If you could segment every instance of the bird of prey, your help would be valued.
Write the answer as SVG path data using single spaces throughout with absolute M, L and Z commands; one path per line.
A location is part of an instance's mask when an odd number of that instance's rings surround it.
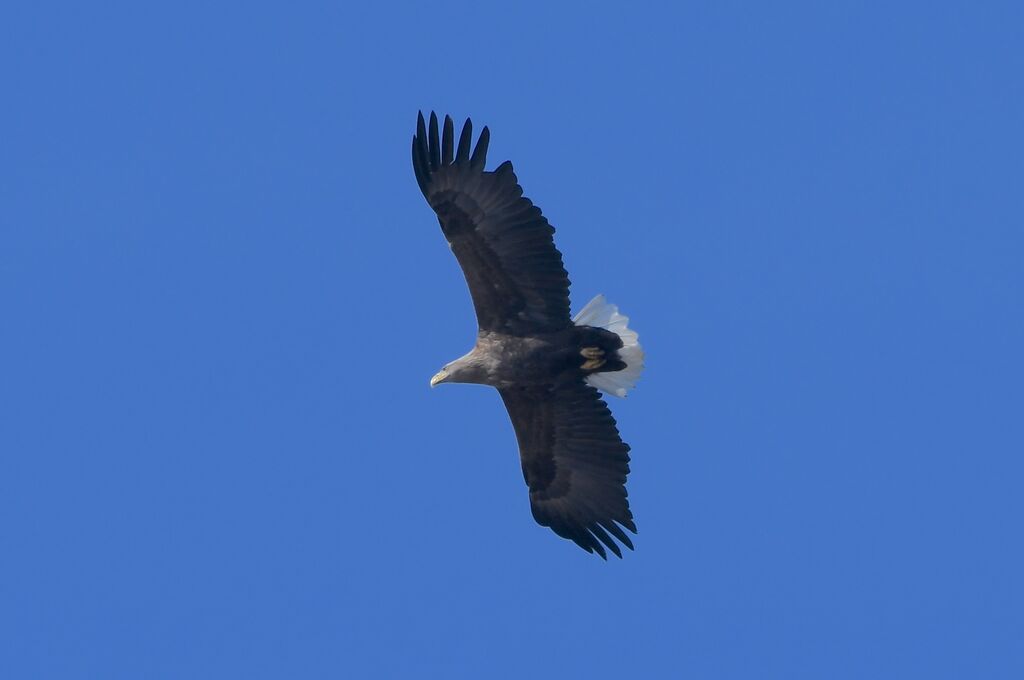
M 523 472 L 535 521 L 607 560 L 606 548 L 621 558 L 620 543 L 633 550 L 633 543 L 623 529 L 637 531 L 629 506 L 625 484 L 629 468 L 629 446 L 621 440 L 616 423 L 597 389 L 623 398 L 634 385 L 644 364 L 637 333 L 627 327 L 628 319 L 599 294 L 571 319 L 568 276 L 553 240 L 554 230 L 539 208 L 525 197 L 509 161 L 488 172 L 484 169 L 490 134 L 485 126 L 472 150 L 472 122 L 467 118 L 456 146 L 452 119 L 446 115 L 440 132 L 437 115 L 430 113 L 429 128 L 420 112 L 412 142 L 412 161 L 417 181 L 466 277 L 480 328 L 472 351 L 444 366 L 429 383 L 474 383 L 495 386 L 505 404 L 517 437 Z

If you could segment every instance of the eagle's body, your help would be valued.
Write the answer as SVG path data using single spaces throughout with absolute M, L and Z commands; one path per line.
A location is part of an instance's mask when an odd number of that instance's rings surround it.
M 609 357 L 623 345 L 617 334 L 598 328 L 571 326 L 563 330 L 529 336 L 518 336 L 492 331 L 481 331 L 471 352 L 444 368 L 451 375 L 454 367 L 458 369 L 456 381 L 446 377 L 445 382 L 463 382 L 489 385 L 499 389 L 517 386 L 538 386 L 582 381 L 592 372 L 581 368 L 588 361 L 582 353 L 585 348 L 596 348 Z
M 524 197 L 509 161 L 492 171 L 484 171 L 489 134 L 485 127 L 471 156 L 472 128 L 468 119 L 455 149 L 453 122 L 446 116 L 441 136 L 436 116 L 431 113 L 429 133 L 421 113 L 413 141 L 413 163 L 419 187 L 437 215 L 443 231 L 467 278 L 479 325 L 477 340 L 471 352 L 445 366 L 431 381 L 432 386 L 445 381 L 491 385 L 499 391 L 515 428 L 534 519 L 589 551 L 605 556 L 605 546 L 621 557 L 618 542 L 633 547 L 623 528 L 636 533 L 624 486 L 629 469 L 629 447 L 620 439 L 615 422 L 595 386 L 620 397 L 633 387 L 643 365 L 643 353 L 625 317 L 598 295 L 574 319 L 569 316 L 569 280 L 552 238 L 554 230 L 535 205 Z

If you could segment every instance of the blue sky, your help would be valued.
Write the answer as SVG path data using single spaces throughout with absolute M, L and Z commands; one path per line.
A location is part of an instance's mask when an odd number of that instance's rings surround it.
M 1022 394 L 1024 13 L 1012 3 L 727 3 L 599 6 L 592 3 L 267 4 L 34 4 L 0 9 L 0 580 L 0 675 L 7 678 L 556 677 L 813 678 L 1020 677 L 1024 670 Z M 634 455 L 629 490 L 639 529 L 636 552 L 606 564 L 533 524 L 508 416 L 489 387 L 426 385 L 434 371 L 470 347 L 476 325 L 463 278 L 414 182 L 408 148 L 419 108 L 491 126 L 490 166 L 511 158 L 527 192 L 554 224 L 571 278 L 574 310 L 601 291 L 631 316 L 648 353 L 647 370 L 635 394 L 611 404 Z

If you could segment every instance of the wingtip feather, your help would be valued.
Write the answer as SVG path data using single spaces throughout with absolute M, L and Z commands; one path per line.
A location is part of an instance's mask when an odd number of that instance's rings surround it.
M 438 119 L 436 113 L 432 111 L 430 114 L 429 123 L 428 154 L 431 170 L 437 170 L 440 165 L 440 148 L 438 124 Z
M 486 156 L 489 144 L 489 139 L 490 135 L 488 126 L 484 126 L 482 130 L 470 160 L 470 165 L 473 169 L 482 171 L 486 163 Z
M 422 111 L 419 111 L 417 118 L 417 135 L 421 140 L 426 138 L 426 125 L 424 117 Z
M 442 165 L 450 165 L 453 160 L 454 134 L 453 120 L 449 115 L 445 115 L 442 137 Z
M 614 540 L 597 524 L 590 527 L 590 531 L 615 554 L 618 558 L 622 558 L 621 550 Z
M 467 118 L 461 131 L 455 161 L 457 163 L 469 161 L 472 138 L 472 123 L 471 118 Z

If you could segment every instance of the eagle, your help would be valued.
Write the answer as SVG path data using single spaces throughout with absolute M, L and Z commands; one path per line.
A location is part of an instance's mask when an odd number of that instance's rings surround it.
M 497 388 L 515 430 L 532 513 L 536 522 L 606 560 L 606 548 L 621 558 L 619 543 L 632 550 L 634 546 L 626 531 L 637 533 L 626 492 L 630 448 L 621 438 L 614 418 L 598 390 L 623 398 L 635 384 L 644 364 L 637 333 L 628 328 L 628 318 L 599 294 L 574 317 L 570 317 L 569 278 L 553 239 L 554 230 L 539 208 L 525 197 L 510 161 L 485 171 L 490 132 L 484 126 L 474 148 L 472 122 L 467 118 L 456 145 L 452 118 L 446 115 L 440 132 L 436 113 L 429 116 L 429 127 L 420 111 L 412 144 L 412 160 L 417 185 L 433 210 L 467 281 L 479 327 L 473 350 L 444 366 L 430 381 L 431 388 L 441 383 L 475 383 Z

